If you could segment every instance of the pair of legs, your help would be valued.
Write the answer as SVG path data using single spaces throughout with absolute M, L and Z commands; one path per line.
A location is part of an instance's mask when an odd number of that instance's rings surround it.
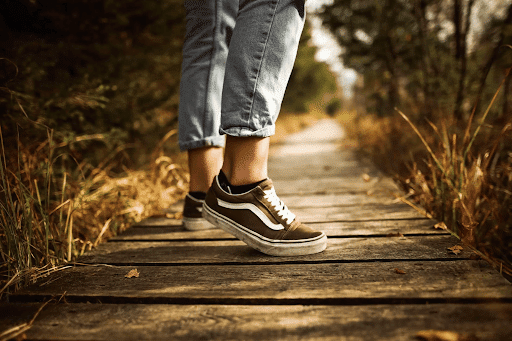
M 257 182 L 267 177 L 267 166 L 269 138 L 274 132 L 274 123 L 277 118 L 284 93 L 293 65 L 305 17 L 304 0 L 185 0 L 184 4 L 187 12 L 187 29 L 183 53 L 182 78 L 180 86 L 180 148 L 188 151 L 190 174 L 190 192 L 206 192 L 221 168 L 232 185 L 242 185 Z
M 323 251 L 327 244 L 327 236 L 322 232 L 316 231 L 299 222 L 277 195 L 272 182 L 267 176 L 267 164 L 269 148 L 269 138 L 275 131 L 275 124 L 284 94 L 294 63 L 305 17 L 305 0 L 186 0 L 184 4 L 187 10 L 187 32 L 184 46 L 182 76 L 180 85 L 179 140 L 181 149 L 188 151 L 190 171 L 190 192 L 185 198 L 183 224 L 186 229 L 196 230 L 215 226 L 236 237 L 255 249 L 269 255 L 280 256 L 306 255 Z M 221 148 L 225 144 L 224 155 Z

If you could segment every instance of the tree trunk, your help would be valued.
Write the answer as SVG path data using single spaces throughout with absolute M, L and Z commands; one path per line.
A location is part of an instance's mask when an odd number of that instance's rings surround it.
M 397 58 L 393 41 L 391 35 L 391 28 L 393 27 L 394 15 L 392 1 L 387 1 L 383 9 L 383 13 L 381 25 L 381 30 L 382 34 L 385 38 L 386 47 L 384 54 L 386 68 L 390 75 L 389 85 L 387 90 L 388 94 L 387 109 L 389 112 L 393 112 L 395 107 L 399 106 L 398 75 L 396 64 Z
M 469 0 L 467 7 L 465 19 L 464 30 L 459 32 L 460 38 L 458 56 L 457 62 L 459 66 L 459 82 L 457 94 L 454 111 L 454 117 L 459 121 L 463 119 L 464 114 L 462 108 L 462 104 L 464 99 L 465 91 L 465 84 L 467 69 L 467 35 L 470 29 L 471 17 L 472 10 L 475 0 Z
M 462 22 L 461 24 L 462 11 L 461 0 L 454 0 L 453 13 L 453 22 L 455 29 L 455 57 L 456 61 L 459 61 L 463 53 L 462 50 L 462 38 L 461 40 L 462 32 L 462 26 L 461 28 Z
M 427 40 L 428 34 L 426 14 L 426 9 L 427 5 L 426 0 L 419 0 L 414 8 L 415 14 L 419 29 L 419 35 L 422 55 L 420 59 L 421 60 L 422 76 L 422 85 L 424 97 L 424 103 L 420 106 L 422 106 L 421 112 L 427 119 L 431 121 L 433 120 L 434 104 L 435 103 L 430 84 L 430 80 L 432 76 L 430 51 Z
M 502 29 L 499 40 L 496 44 L 490 57 L 485 65 L 482 69 L 479 88 L 476 97 L 475 102 L 473 107 L 473 111 L 470 120 L 474 115 L 479 110 L 480 102 L 483 92 L 487 78 L 490 72 L 491 68 L 494 63 L 498 58 L 500 49 L 504 43 L 505 35 L 503 31 L 507 25 L 512 24 L 512 3 L 508 8 L 507 12 L 507 16 L 502 25 Z

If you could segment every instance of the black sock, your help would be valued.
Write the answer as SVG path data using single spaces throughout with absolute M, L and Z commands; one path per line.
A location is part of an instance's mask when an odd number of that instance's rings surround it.
M 263 179 L 263 180 L 250 184 L 236 186 L 232 185 L 229 186 L 231 190 L 232 194 L 239 194 L 244 193 L 251 190 L 256 187 L 260 184 L 266 180 L 267 179 Z
M 218 179 L 222 189 L 231 194 L 240 194 L 249 191 L 257 186 L 261 183 L 266 180 L 266 179 L 250 184 L 241 185 L 237 186 L 232 185 L 227 178 L 227 177 L 223 171 L 221 170 L 219 174 Z
M 204 200 L 206 196 L 206 193 L 201 191 L 196 191 L 192 192 L 189 192 L 189 195 L 193 197 L 195 199 L 200 200 Z

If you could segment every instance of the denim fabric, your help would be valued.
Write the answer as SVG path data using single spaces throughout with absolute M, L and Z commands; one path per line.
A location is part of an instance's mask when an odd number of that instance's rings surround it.
M 184 150 L 206 146 L 223 146 L 224 140 L 222 135 L 267 137 L 275 133 L 275 124 L 284 94 L 295 60 L 298 44 L 305 20 L 305 0 L 185 0 L 184 4 L 187 12 L 186 35 L 183 50 L 182 76 L 180 86 L 179 131 L 179 147 Z

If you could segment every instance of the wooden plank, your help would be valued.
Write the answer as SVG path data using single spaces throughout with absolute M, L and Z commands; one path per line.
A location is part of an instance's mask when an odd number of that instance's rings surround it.
M 320 155 L 287 157 L 284 163 L 282 158 L 274 161 L 269 161 L 268 168 L 269 177 L 274 180 L 327 177 L 336 177 L 359 176 L 367 174 L 371 177 L 376 177 L 381 174 L 375 168 L 370 165 L 364 165 L 359 161 L 352 157 L 348 158 L 344 157 L 339 157 L 334 153 L 323 153 Z
M 101 245 L 78 260 L 83 263 L 128 264 L 227 264 L 262 264 L 308 262 L 337 262 L 381 260 L 402 260 L 419 259 L 424 260 L 447 259 L 466 259 L 471 256 L 471 251 L 464 251 L 458 255 L 450 254 L 446 249 L 458 243 L 456 238 L 449 236 L 435 236 L 402 238 L 394 237 L 372 238 L 355 238 L 329 239 L 327 249 L 320 254 L 292 257 L 271 257 L 254 250 L 238 240 L 216 241 L 147 242 L 114 242 Z
M 419 305 L 327 306 L 259 306 L 237 305 L 232 306 L 212 305 L 170 305 L 154 304 L 150 305 L 100 304 L 63 304 L 46 306 L 26 335 L 31 340 L 146 340 L 291 340 L 303 339 L 312 340 L 371 340 L 408 341 L 413 340 L 418 331 L 433 329 L 472 334 L 479 340 L 508 341 L 512 332 L 512 304 L 451 304 Z M 38 308 L 40 304 L 0 305 L 0 328 L 5 329 L 29 321 Z
M 272 147 L 268 161 L 268 167 L 269 171 L 286 169 L 307 168 L 321 168 L 327 165 L 333 166 L 337 165 L 358 166 L 370 169 L 375 168 L 370 162 L 362 162 L 358 156 L 356 150 L 338 149 L 334 151 L 319 151 L 312 154 L 302 155 L 298 154 L 292 155 L 288 155 L 285 157 L 278 156 L 273 152 L 277 149 Z M 329 143 L 315 144 L 321 147 L 331 144 Z M 294 144 L 295 148 L 301 144 Z
M 322 200 L 321 202 L 305 207 L 297 207 L 293 209 L 293 212 L 301 222 L 308 223 L 319 222 L 342 221 L 346 222 L 353 221 L 371 221 L 382 220 L 413 219 L 426 219 L 423 215 L 406 204 L 398 203 L 392 205 L 384 204 L 353 205 L 345 206 L 322 206 Z M 182 224 L 178 221 L 173 221 L 163 217 L 150 218 L 135 225 L 144 226 L 152 225 L 161 226 L 167 221 L 175 226 Z M 314 198 L 319 198 L 322 196 L 317 196 Z
M 275 180 L 274 185 L 278 195 L 301 194 L 316 194 L 339 193 L 375 193 L 379 192 L 388 193 L 400 192 L 396 184 L 390 178 L 373 178 L 366 182 L 361 176 L 354 176 L 350 177 L 333 177 L 329 178 L 309 179 Z
M 424 219 L 414 219 L 410 220 L 399 220 L 356 222 L 313 223 L 308 225 L 316 229 L 323 231 L 329 237 L 366 236 L 384 236 L 390 234 L 402 233 L 404 235 L 432 235 L 447 234 L 448 232 L 438 229 L 433 228 L 435 221 Z M 212 229 L 200 231 L 186 231 L 181 225 L 175 226 L 165 226 L 165 221 L 161 220 L 162 226 L 144 227 L 132 227 L 115 237 L 110 239 L 110 241 L 132 241 L 157 240 L 161 241 L 196 240 L 212 240 L 227 239 L 234 240 L 235 238 L 229 234 L 219 229 Z
M 133 226 L 142 226 L 149 227 L 154 226 L 163 227 L 161 226 L 172 227 L 177 228 L 182 226 L 182 222 L 181 220 L 173 219 L 168 218 L 164 216 L 159 216 L 155 217 L 151 217 L 144 219 L 143 220 L 139 222 L 134 224 Z
M 425 218 L 426 217 L 404 203 L 392 205 L 381 205 L 377 204 L 357 206 L 325 207 L 305 207 L 293 209 L 293 212 L 301 222 L 307 223 L 316 222 L 343 221 L 367 221 L 397 219 Z
M 268 165 L 268 173 L 270 178 L 274 180 L 296 179 L 307 178 L 315 179 L 321 177 L 352 177 L 356 176 L 360 177 L 366 174 L 372 178 L 377 177 L 382 175 L 374 166 L 366 162 L 364 163 L 357 159 L 353 152 L 330 152 L 326 153 L 321 153 L 313 155 L 303 155 L 286 157 L 286 162 L 281 158 L 270 159 Z
M 396 198 L 396 197 L 387 193 L 380 192 L 373 195 L 369 195 L 366 193 L 348 194 L 336 194 L 330 193 L 319 195 L 290 195 L 280 196 L 289 209 L 293 209 L 309 207 L 345 207 L 350 206 L 375 205 L 391 205 L 399 203 Z
M 351 193 L 341 194 L 330 193 L 324 194 L 286 195 L 280 196 L 288 208 L 292 209 L 312 207 L 316 207 L 320 208 L 325 207 L 343 207 L 352 206 L 375 205 L 389 205 L 402 204 L 394 195 L 391 195 L 390 193 L 378 192 L 369 196 L 367 193 L 361 193 L 349 194 Z M 181 200 L 168 208 L 165 212 L 173 213 L 182 212 L 183 208 L 183 201 Z
M 270 169 L 267 175 L 274 181 L 280 180 L 307 179 L 316 179 L 322 177 L 344 177 L 363 176 L 363 174 L 367 174 L 372 177 L 378 176 L 378 173 L 374 172 L 366 171 L 359 166 L 356 162 L 348 163 L 343 162 L 337 165 L 330 165 L 328 164 L 321 167 L 317 166 L 310 167 L 306 166 L 303 168 L 287 168 L 283 167 Z
M 242 265 L 140 266 L 136 267 L 140 274 L 138 278 L 124 278 L 133 266 L 89 266 L 72 268 L 55 273 L 39 283 L 10 296 L 10 302 L 25 301 L 63 295 L 68 302 L 136 303 L 230 304 L 376 304 L 406 302 L 415 303 L 427 301 L 460 303 L 467 299 L 469 303 L 484 300 L 506 300 L 512 304 L 512 286 L 484 261 L 448 261 L 380 262 L 333 264 Z M 396 269 L 402 270 L 406 274 L 397 274 Z

